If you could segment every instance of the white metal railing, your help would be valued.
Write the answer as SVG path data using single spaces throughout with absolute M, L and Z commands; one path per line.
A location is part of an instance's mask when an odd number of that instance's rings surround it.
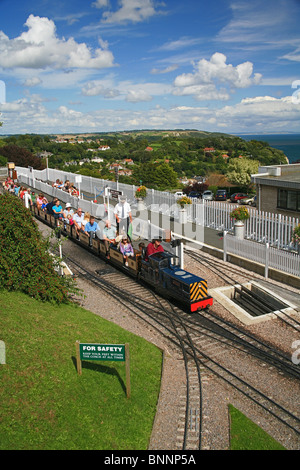
M 5 167 L 0 167 L 0 177 L 3 178 L 8 176 L 8 169 Z
M 292 243 L 292 232 L 294 227 L 300 223 L 299 218 L 291 217 L 264 212 L 258 212 L 256 208 L 248 207 L 250 217 L 245 223 L 245 238 L 251 240 L 261 243 L 267 243 L 278 248 L 292 250 L 297 248 Z M 193 200 L 192 205 L 186 206 L 187 216 L 187 221 L 217 230 L 224 231 L 232 231 L 234 222 L 230 216 L 231 211 L 239 205 L 235 204 L 224 204 L 224 202 L 200 200 Z M 103 192 L 106 186 L 123 192 L 126 196 L 128 201 L 132 204 L 136 203 L 134 194 L 137 188 L 136 186 L 81 175 L 80 192 L 84 199 L 91 201 Z M 145 201 L 145 205 L 151 212 L 161 213 L 168 217 L 172 217 L 177 220 L 179 219 L 179 207 L 173 194 L 152 189 L 148 189 Z M 71 182 L 75 182 L 75 174 L 52 169 L 42 170 L 31 170 L 27 168 L 17 167 L 16 169 L 19 176 L 26 176 L 28 184 L 34 187 L 38 180 L 45 181 L 49 180 L 53 182 L 57 179 L 64 181 L 68 179 Z M 65 202 L 61 193 L 60 198 Z
M 266 279 L 268 276 L 268 272 L 269 268 L 273 268 L 295 276 L 300 276 L 300 256 L 296 254 L 281 250 L 271 246 L 267 243 L 264 244 L 255 242 L 250 240 L 240 239 L 225 232 L 224 231 L 223 246 L 223 258 L 225 262 L 227 259 L 227 255 L 230 253 L 264 265 L 265 275 Z

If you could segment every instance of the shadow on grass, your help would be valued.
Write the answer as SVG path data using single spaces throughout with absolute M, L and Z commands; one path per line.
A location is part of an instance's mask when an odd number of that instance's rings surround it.
M 93 371 L 106 374 L 117 378 L 125 394 L 126 394 L 126 386 L 122 378 L 117 370 L 113 367 L 106 366 L 98 363 L 83 360 L 82 363 L 82 369 L 92 370 Z M 72 361 L 77 373 L 77 364 L 76 357 L 72 356 Z

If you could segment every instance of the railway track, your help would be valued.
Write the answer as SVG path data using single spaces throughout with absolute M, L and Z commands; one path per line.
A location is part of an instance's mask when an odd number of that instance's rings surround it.
M 290 363 L 289 359 L 270 347 L 234 327 L 223 322 L 206 312 L 192 316 L 166 300 L 159 297 L 152 290 L 116 271 L 108 273 L 104 270 L 99 270 L 97 274 L 86 269 L 72 258 L 67 258 L 73 270 L 121 304 L 132 314 L 150 327 L 155 329 L 166 338 L 180 359 L 184 360 L 186 376 L 186 387 L 182 394 L 183 403 L 181 417 L 177 432 L 177 439 L 179 448 L 185 450 L 202 449 L 203 421 L 203 384 L 208 375 L 215 377 L 230 389 L 248 399 L 265 413 L 287 428 L 298 436 L 300 435 L 300 420 L 295 410 L 289 410 L 282 397 L 258 384 L 249 377 L 247 371 L 243 366 L 245 359 L 261 374 L 269 374 L 278 378 L 286 377 L 299 385 L 300 376 L 297 367 Z M 126 277 L 126 290 L 120 288 L 123 284 Z
M 231 266 L 226 266 L 226 270 L 234 274 L 226 274 L 224 271 L 220 272 L 220 263 L 216 260 L 208 259 L 203 255 L 195 252 L 189 249 L 188 253 L 191 259 L 192 259 L 203 266 L 203 265 L 215 274 L 229 286 L 240 284 L 236 277 L 235 278 L 238 268 Z M 273 314 L 283 323 L 294 329 L 298 333 L 300 330 L 300 321 L 293 316 L 285 312 L 279 312 L 274 311 Z M 253 297 L 252 311 L 256 309 L 255 305 L 261 304 L 259 308 L 257 306 L 257 310 L 262 314 L 264 313 L 264 310 L 267 306 L 262 305 L 262 299 L 257 300 Z M 248 281 L 248 276 L 241 271 L 239 271 L 239 276 L 245 277 L 245 281 Z M 254 274 L 252 274 L 252 278 L 256 278 L 259 280 L 260 278 Z M 265 314 L 267 311 L 265 309 Z

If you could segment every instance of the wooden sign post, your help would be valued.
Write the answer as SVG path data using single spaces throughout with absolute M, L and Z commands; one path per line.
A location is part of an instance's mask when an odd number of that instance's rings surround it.
M 79 375 L 82 375 L 82 360 L 116 361 L 125 361 L 126 377 L 126 393 L 128 399 L 131 393 L 130 380 L 130 363 L 129 344 L 127 343 L 124 345 L 109 344 L 81 343 L 77 340 L 75 344 L 76 350 L 77 371 Z

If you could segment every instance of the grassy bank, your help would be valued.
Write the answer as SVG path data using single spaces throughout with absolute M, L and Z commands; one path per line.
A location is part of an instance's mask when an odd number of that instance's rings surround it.
M 146 449 L 150 438 L 159 391 L 162 360 L 161 352 L 148 342 L 89 312 L 74 305 L 55 306 L 37 301 L 23 294 L 12 292 L 0 291 L 0 339 L 4 341 L 6 346 L 6 365 L 0 365 L 0 449 Z M 88 343 L 104 343 L 119 344 L 130 343 L 131 397 L 127 400 L 125 387 L 126 379 L 124 362 L 83 362 L 82 376 L 77 375 L 75 359 L 75 340 Z
M 275 440 L 258 426 L 249 419 L 242 413 L 231 405 L 229 405 L 229 409 L 231 426 L 231 437 L 230 450 L 286 450 L 283 446 Z

